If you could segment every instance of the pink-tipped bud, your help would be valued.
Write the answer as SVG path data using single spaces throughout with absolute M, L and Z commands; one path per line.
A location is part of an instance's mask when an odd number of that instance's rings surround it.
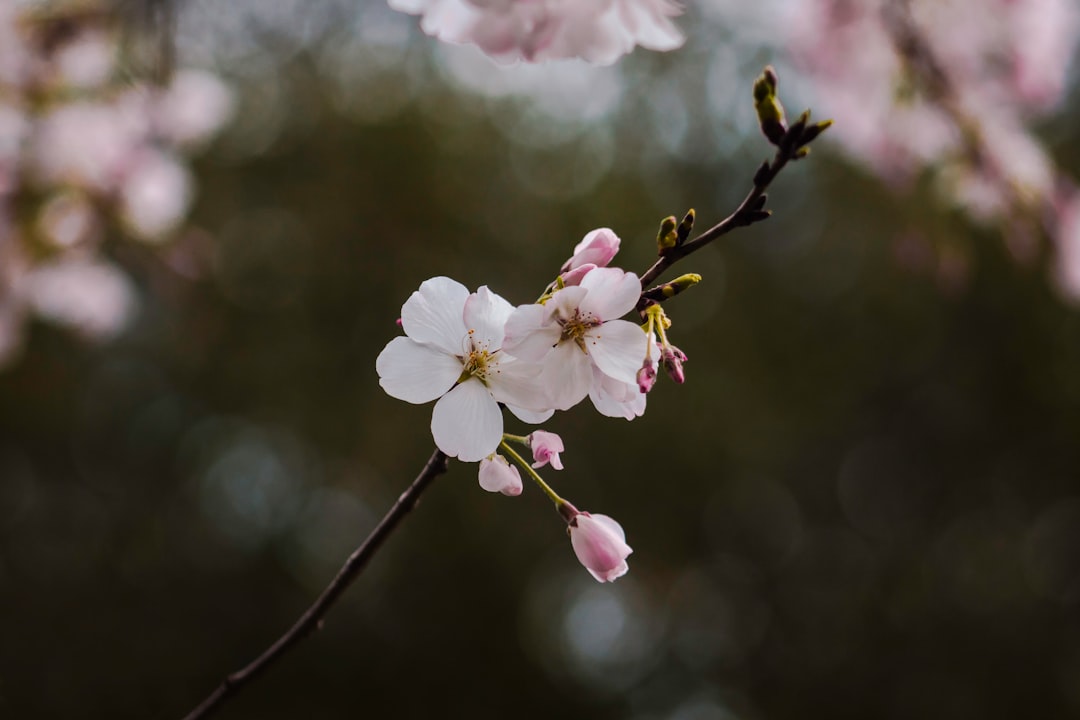
M 604 515 L 593 515 L 587 512 L 580 512 L 569 520 L 569 533 L 573 549 L 579 561 L 599 582 L 610 582 L 625 574 L 628 570 L 626 559 L 633 551 L 625 541 L 625 534 L 621 526 L 613 519 Z
M 536 430 L 528 436 L 529 446 L 532 451 L 534 462 L 532 468 L 541 468 L 549 463 L 554 470 L 563 470 L 559 453 L 565 450 L 563 442 L 560 436 L 554 433 L 541 430 Z
M 650 392 L 655 383 L 657 376 L 656 366 L 651 358 L 646 358 L 636 375 L 636 379 L 640 393 L 644 394 Z
M 574 255 L 561 267 L 561 272 L 566 272 L 588 264 L 592 264 L 598 267 L 606 267 L 618 251 L 620 244 L 620 238 L 609 228 L 599 228 L 588 233 L 574 249 Z
M 667 373 L 674 382 L 681 384 L 685 382 L 685 374 L 683 368 L 683 364 L 687 359 L 686 355 L 680 350 L 672 346 L 663 349 L 662 362 Z
M 401 317 L 400 317 L 396 319 L 395 323 L 399 328 L 403 327 L 403 321 Z
M 597 265 L 590 262 L 570 270 L 563 272 L 561 276 L 564 286 L 575 286 L 579 285 L 584 277 L 591 271 L 597 268 Z
M 517 468 L 509 465 L 508 461 L 503 456 L 496 454 L 481 460 L 479 468 L 479 483 L 482 488 L 490 492 L 498 492 L 508 496 L 519 496 L 524 488 Z

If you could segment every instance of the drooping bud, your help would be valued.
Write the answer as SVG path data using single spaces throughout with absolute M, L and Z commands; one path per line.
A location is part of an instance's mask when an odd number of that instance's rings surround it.
M 625 541 L 625 533 L 620 525 L 610 517 L 598 514 L 594 515 L 587 512 L 579 512 L 570 519 L 568 525 L 572 546 L 579 561 L 598 582 L 610 582 L 626 574 L 628 570 L 626 559 L 633 551 Z
M 663 348 L 662 355 L 662 362 L 667 373 L 674 382 L 681 384 L 685 382 L 685 376 L 683 368 L 683 363 L 687 361 L 687 356 L 680 350 L 676 347 L 670 345 Z
M 678 234 L 677 232 L 678 222 L 674 216 L 668 216 L 662 220 L 657 236 L 658 253 L 662 255 L 668 250 L 677 246 L 678 242 Z
M 641 368 L 637 371 L 636 378 L 640 393 L 644 394 L 650 392 L 655 383 L 657 376 L 657 371 L 655 362 L 650 358 L 646 358 L 643 363 Z
M 528 437 L 529 446 L 532 451 L 534 462 L 532 468 L 540 468 L 549 463 L 554 470 L 563 470 L 559 453 L 565 450 L 563 442 L 560 436 L 554 433 L 541 430 L 535 430 Z
M 513 466 L 501 455 L 494 454 L 481 460 L 479 467 L 479 483 L 482 488 L 490 492 L 498 492 L 508 496 L 519 496 L 524 488 L 517 468 Z
M 761 76 L 758 77 L 753 86 L 753 94 L 755 109 L 762 132 L 770 142 L 776 145 L 780 144 L 787 132 L 785 113 L 783 108 L 776 95 L 778 83 L 778 77 L 774 69 L 770 66 L 766 66 Z

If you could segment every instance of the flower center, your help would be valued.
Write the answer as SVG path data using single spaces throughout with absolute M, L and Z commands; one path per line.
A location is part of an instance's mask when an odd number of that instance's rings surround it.
M 489 365 L 494 366 L 496 362 L 495 355 L 498 351 L 489 351 L 487 342 L 478 343 L 475 338 L 475 330 L 469 330 L 467 341 L 468 348 L 463 356 L 459 356 L 463 364 L 463 370 L 458 382 L 462 382 L 474 376 L 482 382 L 486 382 L 486 377 L 489 370 Z
M 582 313 L 579 309 L 575 309 L 573 316 L 569 318 L 560 318 L 558 321 L 562 329 L 560 343 L 569 340 L 574 342 L 583 352 L 588 353 L 585 342 L 586 337 L 590 330 L 601 325 L 601 321 L 590 313 Z

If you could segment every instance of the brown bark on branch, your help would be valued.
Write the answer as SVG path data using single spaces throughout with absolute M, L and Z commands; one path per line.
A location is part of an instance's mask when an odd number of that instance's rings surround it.
M 437 449 L 408 489 L 402 494 L 376 527 L 346 561 L 337 575 L 316 600 L 291 628 L 250 664 L 226 677 L 216 690 L 186 716 L 184 720 L 195 720 L 208 717 L 228 699 L 313 631 L 320 628 L 326 614 L 343 593 L 357 578 L 370 560 L 404 517 L 416 506 L 420 496 L 432 483 L 437 476 L 446 472 L 449 458 Z

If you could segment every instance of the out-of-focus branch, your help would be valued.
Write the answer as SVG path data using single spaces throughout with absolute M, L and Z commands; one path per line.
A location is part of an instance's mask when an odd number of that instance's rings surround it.
M 1000 191 L 1006 199 L 1011 213 L 1037 209 L 1040 203 L 1024 196 L 1010 176 L 988 139 L 979 118 L 965 107 L 961 89 L 954 80 L 913 17 L 910 0 L 896 0 L 886 4 L 882 10 L 883 23 L 898 54 L 924 91 L 926 99 L 941 111 L 957 130 L 961 141 L 961 147 L 973 166 Z M 1037 199 L 1045 204 L 1046 198 Z
M 196 720 L 207 717 L 233 695 L 261 674 L 267 667 L 315 630 L 321 628 L 325 615 L 344 592 L 358 577 L 371 559 L 405 516 L 415 507 L 421 494 L 431 485 L 435 478 L 447 471 L 448 457 L 436 449 L 412 484 L 398 499 L 376 527 L 347 560 L 337 575 L 317 599 L 289 630 L 252 662 L 240 670 L 228 675 L 208 697 L 186 716 L 185 720 Z

